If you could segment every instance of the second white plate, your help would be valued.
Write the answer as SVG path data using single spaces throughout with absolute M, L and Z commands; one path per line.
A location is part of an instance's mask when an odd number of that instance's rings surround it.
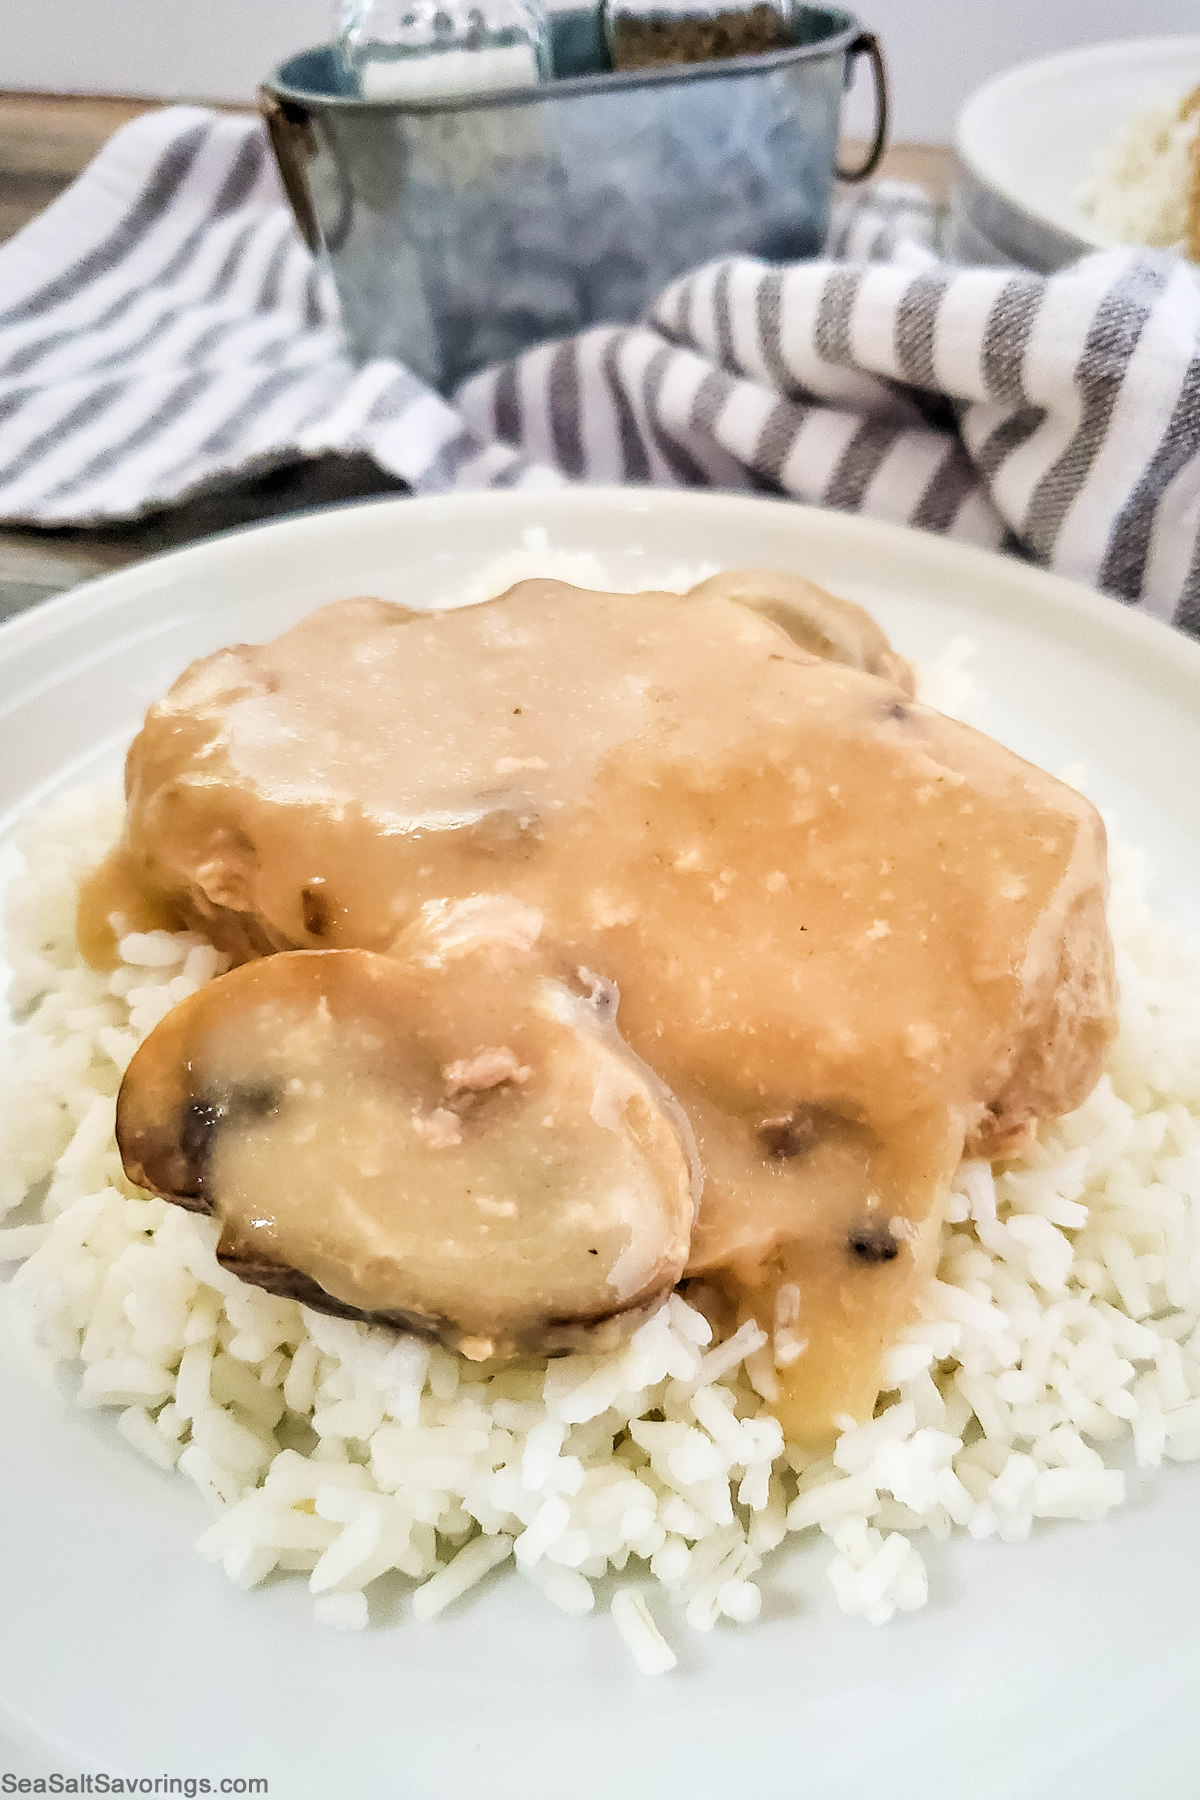
M 1181 97 L 1200 80 L 1200 35 L 1109 42 L 1027 63 L 990 81 L 970 98 L 959 117 L 954 141 L 962 172 L 953 210 L 1008 259 L 1046 272 L 1094 249 L 1114 245 L 1084 209 L 1079 196 L 1098 151 L 1143 108 Z

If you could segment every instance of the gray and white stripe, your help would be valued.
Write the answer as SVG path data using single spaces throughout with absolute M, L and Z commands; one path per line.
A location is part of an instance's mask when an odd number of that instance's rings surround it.
M 1051 277 L 938 264 L 915 196 L 892 188 L 836 221 L 830 244 L 863 253 L 880 241 L 891 260 L 841 265 L 832 259 L 780 269 L 744 257 L 710 265 L 671 284 L 642 326 L 598 330 L 474 377 L 457 395 L 459 410 L 474 430 L 504 438 L 573 476 L 555 448 L 580 428 L 561 412 L 589 396 L 587 477 L 771 487 L 813 503 L 908 523 L 1025 555 L 1200 634 L 1200 283 L 1175 258 L 1126 250 L 1095 255 Z M 515 431 L 496 397 L 520 384 L 524 408 Z M 906 218 L 920 226 L 907 244 L 891 228 Z M 551 364 L 557 372 L 553 401 L 541 375 Z M 596 365 L 607 374 L 606 392 L 587 378 Z
M 133 517 L 242 472 L 331 451 L 365 451 L 412 486 L 432 491 L 465 485 L 562 480 L 497 437 L 482 441 L 451 406 L 396 363 L 354 366 L 342 350 L 333 284 L 300 243 L 283 204 L 261 127 L 255 121 L 175 107 L 136 121 L 116 136 L 74 186 L 0 253 L 0 518 L 49 526 Z
M 883 182 L 836 214 L 826 260 L 781 267 L 737 257 L 677 279 L 640 324 L 600 326 L 472 378 L 450 404 L 392 361 L 355 366 L 342 350 L 333 284 L 294 234 L 258 124 L 182 106 L 145 117 L 118 133 L 80 180 L 0 253 L 0 518 L 53 526 L 132 517 L 245 471 L 330 452 L 362 451 L 418 491 L 584 480 L 763 489 L 1019 552 L 1200 633 L 1200 286 L 1177 261 L 1122 251 L 1092 257 L 1050 278 L 1004 270 L 956 269 L 937 261 L 935 213 L 917 188 Z

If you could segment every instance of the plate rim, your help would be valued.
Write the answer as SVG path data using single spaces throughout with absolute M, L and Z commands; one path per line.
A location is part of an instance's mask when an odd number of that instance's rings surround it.
M 542 490 L 509 488 L 432 495 L 370 496 L 289 513 L 276 520 L 250 522 L 144 558 L 43 599 L 0 622 L 0 665 L 34 648 L 81 616 L 96 617 L 179 571 L 189 574 L 244 540 L 265 543 L 347 524 L 359 512 L 392 510 L 399 524 L 409 516 L 463 511 L 502 515 L 536 509 L 548 516 L 538 521 L 553 533 L 555 513 L 625 511 L 635 516 L 653 510 L 710 516 L 715 512 L 790 511 L 807 528 L 822 535 L 856 537 L 903 553 L 906 547 L 952 575 L 957 563 L 968 580 L 972 571 L 1008 577 L 1014 592 L 1046 602 L 1049 623 L 1057 613 L 1087 630 L 1112 634 L 1153 659 L 1187 671 L 1200 683 L 1200 642 L 1151 613 L 1074 578 L 1041 567 L 1008 553 L 907 525 L 800 502 L 786 496 L 752 495 L 703 489 L 642 487 L 604 484 Z

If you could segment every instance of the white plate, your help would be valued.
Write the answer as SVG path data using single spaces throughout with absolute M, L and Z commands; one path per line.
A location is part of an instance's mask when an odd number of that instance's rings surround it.
M 364 1635 L 316 1628 L 302 1579 L 239 1593 L 189 1548 L 207 1515 L 185 1482 L 147 1467 L 115 1434 L 111 1417 L 75 1411 L 0 1345 L 0 1567 L 0 1721 L 13 1743 L 8 1765 L 41 1774 L 85 1768 L 145 1776 L 267 1777 L 274 1800 L 581 1800 L 801 1796 L 808 1800 L 1191 1800 L 1200 1778 L 1200 1560 L 1196 1532 L 1200 1471 L 1175 1469 L 1133 1483 L 1133 1502 L 1105 1524 L 1042 1528 L 1028 1545 L 925 1545 L 933 1592 L 927 1609 L 879 1631 L 839 1616 L 823 1573 L 827 1546 L 784 1553 L 767 1581 L 763 1623 L 694 1638 L 662 1603 L 656 1607 L 681 1655 L 677 1673 L 653 1682 L 636 1675 L 608 1617 L 568 1620 L 516 1579 L 497 1579 L 471 1604 L 418 1628 L 397 1599 Z M 903 651 L 929 657 L 957 633 L 973 637 L 990 697 L 979 722 L 1051 769 L 1086 760 L 1093 792 L 1152 853 L 1159 906 L 1200 924 L 1200 833 L 1193 800 L 1200 757 L 1200 645 L 1054 577 L 931 537 L 773 501 L 696 494 L 576 490 L 378 503 L 317 514 L 211 541 L 93 583 L 0 627 L 0 811 L 114 768 L 143 710 L 189 658 L 236 638 L 265 638 L 323 601 L 365 591 L 412 603 L 444 596 L 543 521 L 555 546 L 601 550 L 619 577 L 651 583 L 680 562 L 790 566 L 870 604 Z
M 1079 203 L 1079 190 L 1088 177 L 1096 154 L 1139 110 L 1181 96 L 1200 80 L 1200 35 L 1110 42 L 1024 64 L 984 85 L 965 105 L 956 124 L 955 146 L 965 178 L 954 203 L 997 248 L 1034 268 L 1049 270 L 1091 249 L 1107 247 L 1119 241 L 1101 231 Z

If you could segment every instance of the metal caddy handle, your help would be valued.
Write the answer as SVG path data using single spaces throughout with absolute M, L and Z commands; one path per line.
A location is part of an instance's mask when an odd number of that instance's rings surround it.
M 889 122 L 889 100 L 886 70 L 882 49 L 874 33 L 863 31 L 855 38 L 847 49 L 847 75 L 851 73 L 856 60 L 864 55 L 870 60 L 875 103 L 875 123 L 872 141 L 864 159 L 857 168 L 849 169 L 837 162 L 835 170 L 838 179 L 847 183 L 858 183 L 867 179 L 877 168 L 886 146 Z
M 310 116 L 305 108 L 294 102 L 282 100 L 265 88 L 260 88 L 258 96 L 259 108 L 267 128 L 284 188 L 300 234 L 308 249 L 315 254 L 322 248 L 323 240 L 307 178 L 307 164 L 318 152 Z

